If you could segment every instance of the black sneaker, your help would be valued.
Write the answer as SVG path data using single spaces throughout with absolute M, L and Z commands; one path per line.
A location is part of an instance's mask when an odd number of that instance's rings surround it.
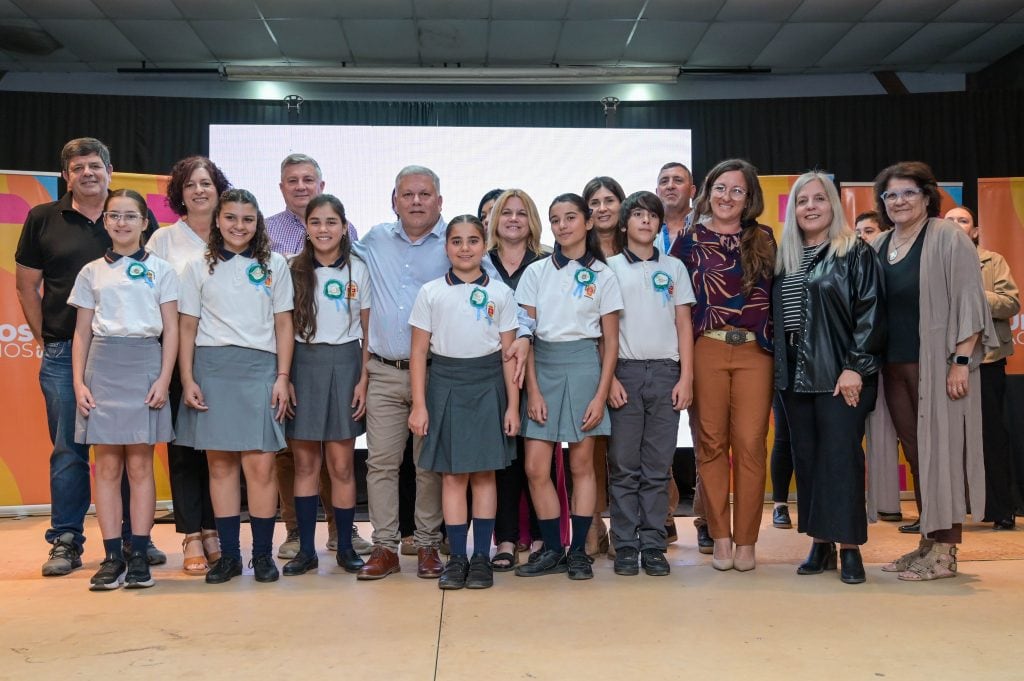
M 125 579 L 125 588 L 130 589 L 136 589 L 152 587 L 155 583 L 151 575 L 149 568 L 149 560 L 146 552 L 136 552 L 131 554 L 128 560 L 128 564 L 127 573 Z
M 653 548 L 642 549 L 640 560 L 645 572 L 649 576 L 665 576 L 670 574 L 670 565 L 661 550 Z
M 92 577 L 90 581 L 90 590 L 95 591 L 100 591 L 113 590 L 119 588 L 123 582 L 127 568 L 126 562 L 116 557 L 108 557 L 101 564 L 99 569 Z
M 469 561 L 467 557 L 463 555 L 451 555 L 444 568 L 438 582 L 439 588 L 443 590 L 455 590 L 464 588 L 466 584 L 469 567 Z
M 492 587 L 494 582 L 493 575 L 493 571 L 488 555 L 476 554 L 470 560 L 468 573 L 465 586 L 469 589 L 484 589 Z
M 614 563 L 614 573 L 621 576 L 634 576 L 639 574 L 638 553 L 637 549 L 633 547 L 622 547 L 617 549 L 616 556 Z
M 67 531 L 54 540 L 47 560 L 42 567 L 42 576 L 63 576 L 82 566 L 81 555 L 81 549 L 74 544 L 74 534 Z
M 568 577 L 572 580 L 587 580 L 593 578 L 593 572 L 592 567 L 593 559 L 581 548 L 576 550 L 570 550 L 566 558 Z
M 222 554 L 221 558 L 211 566 L 205 577 L 206 584 L 220 584 L 228 581 L 234 577 L 242 575 L 242 567 L 240 558 L 231 557 Z
M 253 568 L 255 580 L 262 583 L 274 582 L 279 579 L 280 574 L 273 558 L 271 554 L 266 554 L 253 557 L 250 562 L 250 567 Z
M 781 529 L 792 529 L 792 523 L 788 506 L 784 504 L 773 508 L 773 527 Z
M 300 551 L 296 556 L 285 564 L 282 571 L 285 576 L 291 576 L 302 575 L 309 571 L 317 571 L 318 567 L 318 557 L 315 553 L 310 555 Z
M 714 550 L 714 541 L 710 536 L 708 528 L 706 524 L 697 527 L 697 537 L 698 549 L 701 554 L 712 554 Z
M 543 548 L 539 551 L 531 554 L 527 563 L 516 567 L 515 574 L 521 577 L 528 577 L 548 575 L 566 572 L 567 568 L 566 556 L 563 550 L 554 550 Z

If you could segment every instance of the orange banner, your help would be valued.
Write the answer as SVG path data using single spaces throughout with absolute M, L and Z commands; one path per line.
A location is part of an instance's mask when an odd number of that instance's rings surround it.
M 1024 284 L 1024 177 L 980 179 L 978 185 L 978 222 L 980 230 L 980 242 L 983 247 L 1004 255 L 1019 286 Z M 1007 374 L 1024 374 L 1024 314 L 1018 314 L 1011 322 L 1015 352 L 1007 361 Z

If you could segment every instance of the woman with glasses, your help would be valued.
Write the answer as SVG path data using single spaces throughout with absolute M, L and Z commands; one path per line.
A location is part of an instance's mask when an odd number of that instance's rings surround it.
M 682 259 L 690 273 L 696 300 L 692 313 L 694 335 L 694 404 L 697 412 L 696 449 L 709 529 L 714 545 L 712 564 L 718 570 L 750 571 L 755 567 L 754 545 L 758 538 L 765 483 L 766 438 L 773 391 L 772 324 L 770 312 L 770 297 L 777 246 L 770 228 L 756 222 L 765 207 L 755 168 L 747 161 L 735 159 L 721 162 L 707 174 L 696 201 L 694 227 L 674 243 L 671 254 Z M 730 515 L 729 498 L 731 477 L 735 507 Z
M 918 547 L 883 567 L 883 571 L 896 572 L 901 580 L 922 581 L 953 577 L 957 574 L 956 547 L 960 542 L 965 514 L 965 474 L 970 487 L 971 507 L 980 512 L 985 506 L 985 486 L 982 456 L 979 365 L 985 352 L 997 346 L 983 286 L 978 255 L 969 237 L 953 223 L 939 219 L 940 195 L 932 169 L 922 162 L 900 162 L 883 170 L 874 182 L 879 214 L 895 228 L 872 244 L 881 255 L 886 292 L 888 336 L 883 381 L 888 409 L 914 476 L 921 537 Z

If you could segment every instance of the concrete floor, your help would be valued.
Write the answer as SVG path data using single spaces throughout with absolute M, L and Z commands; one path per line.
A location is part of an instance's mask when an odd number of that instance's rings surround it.
M 171 525 L 156 525 L 153 538 L 169 555 L 169 564 L 154 569 L 157 586 L 147 590 L 92 593 L 87 582 L 99 564 L 98 533 L 94 518 L 88 518 L 85 566 L 68 577 L 43 579 L 38 570 L 46 555 L 43 518 L 0 521 L 3 550 L 0 565 L 0 679 L 107 679 L 129 675 L 144 679 L 202 679 L 381 678 L 402 680 L 511 679 L 591 680 L 656 678 L 767 679 L 1021 679 L 1021 623 L 1024 610 L 1024 532 L 993 533 L 987 526 L 969 525 L 958 578 L 920 584 L 904 583 L 878 569 L 881 548 L 890 559 L 915 543 L 887 522 L 870 527 L 868 583 L 854 586 L 842 584 L 835 573 L 797 577 L 795 567 L 805 555 L 808 541 L 793 530 L 774 530 L 766 505 L 758 568 L 751 573 L 717 572 L 695 548 L 695 534 L 688 518 L 676 518 L 681 538 L 669 551 L 674 573 L 665 578 L 615 576 L 609 559 L 598 559 L 592 582 L 571 582 L 561 575 L 528 580 L 501 573 L 493 590 L 440 592 L 435 582 L 417 579 L 413 557 L 402 557 L 403 572 L 379 582 L 359 582 L 335 567 L 332 554 L 322 550 L 320 573 L 257 585 L 249 574 L 217 587 L 181 573 L 180 542 Z M 318 540 L 322 547 L 327 529 L 320 525 Z M 247 553 L 248 531 L 243 527 L 243 553 Z

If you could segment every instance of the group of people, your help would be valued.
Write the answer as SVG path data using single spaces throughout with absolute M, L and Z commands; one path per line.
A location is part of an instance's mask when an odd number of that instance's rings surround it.
M 211 159 L 194 155 L 174 165 L 166 198 L 181 220 L 159 230 L 142 196 L 128 189 L 110 190 L 111 155 L 98 139 L 68 141 L 60 157 L 68 195 L 30 211 L 16 253 L 19 295 L 29 325 L 44 347 L 41 377 L 51 435 L 52 520 L 44 575 L 62 575 L 80 566 L 89 491 L 87 447 L 95 448 L 97 512 L 105 555 L 90 584 L 94 590 L 152 587 L 153 444 L 167 442 L 177 530 L 183 534 L 184 571 L 216 584 L 240 575 L 241 477 L 244 473 L 256 581 L 278 580 L 272 544 L 279 503 L 288 529 L 285 576 L 318 570 L 314 539 L 318 501 L 323 501 L 338 566 L 366 581 L 400 572 L 399 471 L 411 432 L 414 457 L 416 574 L 448 589 L 491 587 L 495 571 L 592 579 L 592 553 L 607 545 L 618 575 L 668 575 L 667 549 L 677 491 L 671 475 L 680 410 L 689 409 L 699 475 L 695 501 L 716 570 L 753 571 L 763 500 L 768 419 L 773 400 L 789 428 L 797 481 L 798 527 L 814 539 L 800 575 L 837 568 L 844 583 L 866 580 L 858 547 L 867 541 L 863 434 L 882 382 L 892 422 L 915 476 L 922 539 L 918 548 L 883 567 L 910 581 L 954 576 L 967 484 L 974 510 L 985 506 L 978 365 L 1004 359 L 992 322 L 1017 312 L 1016 289 L 1000 257 L 975 251 L 976 220 L 963 228 L 939 218 L 938 184 L 924 163 L 898 163 L 877 176 L 878 224 L 895 227 L 869 246 L 845 222 L 835 185 L 822 173 L 803 174 L 792 188 L 780 241 L 758 220 L 765 206 L 754 166 L 734 158 L 713 167 L 697 192 L 689 168 L 673 161 L 660 169 L 656 191 L 627 194 L 612 177 L 595 177 L 580 194 L 560 193 L 547 206 L 554 250 L 542 246 L 540 213 L 532 198 L 520 189 L 493 190 L 474 213 L 443 220 L 441 181 L 429 168 L 408 165 L 397 174 L 391 202 L 397 221 L 379 224 L 359 238 L 339 199 L 328 194 L 316 160 L 293 153 L 280 166 L 286 211 L 265 219 L 253 194 L 232 186 Z M 367 436 L 367 489 L 372 545 L 355 532 L 354 441 Z M 519 564 L 520 506 L 525 497 L 535 524 L 529 559 Z M 999 304 L 989 304 L 982 279 L 984 260 L 995 263 Z M 567 442 L 571 500 L 552 474 Z M 1012 509 L 993 505 L 987 514 L 1012 523 Z M 442 525 L 450 557 L 441 563 Z

